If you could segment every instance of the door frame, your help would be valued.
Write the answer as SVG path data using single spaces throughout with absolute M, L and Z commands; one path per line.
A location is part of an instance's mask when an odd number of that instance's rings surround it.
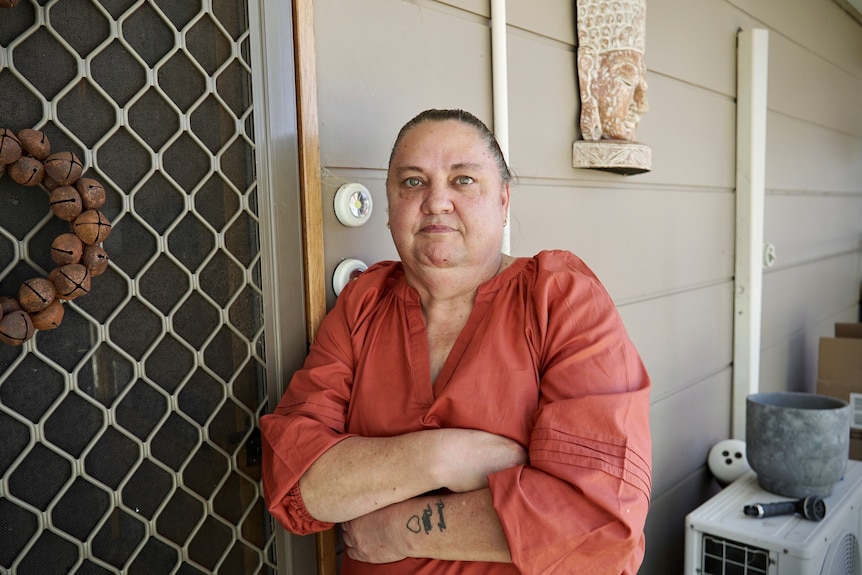
M 256 155 L 262 262 L 261 266 L 266 342 L 266 366 L 270 409 L 278 402 L 293 371 L 301 366 L 309 346 L 326 311 L 321 174 L 313 20 L 313 0 L 249 0 Z M 330 530 L 313 537 L 296 537 L 277 527 L 278 573 L 308 573 L 316 565 L 318 575 L 336 575 L 334 530 Z

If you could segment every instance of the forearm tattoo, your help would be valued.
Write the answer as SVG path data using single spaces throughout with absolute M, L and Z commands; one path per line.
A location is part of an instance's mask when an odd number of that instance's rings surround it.
M 421 515 L 414 515 L 409 518 L 406 524 L 406 528 L 410 531 L 416 534 L 424 533 L 427 534 L 434 530 L 433 520 L 434 516 L 434 511 L 429 503 L 423 510 Z M 436 528 L 441 532 L 446 531 L 446 524 L 444 514 L 445 503 L 441 500 L 436 501 L 436 513 L 437 519 Z

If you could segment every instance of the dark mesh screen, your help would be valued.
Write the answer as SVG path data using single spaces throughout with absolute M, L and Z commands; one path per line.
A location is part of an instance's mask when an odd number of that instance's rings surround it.
M 15 9 L 0 9 L 0 128 L 41 130 L 51 139 L 51 152 L 72 151 L 84 162 L 84 176 L 98 180 L 107 191 L 103 212 L 113 227 L 103 246 L 111 258 L 107 271 L 93 280 L 89 295 L 65 303 L 61 327 L 40 332 L 18 348 L 0 343 L 0 573 L 99 575 L 116 573 L 182 575 L 275 573 L 273 527 L 262 502 L 256 422 L 265 407 L 260 256 L 255 173 L 247 8 L 244 0 L 52 0 L 23 0 Z M 69 226 L 51 214 L 48 188 L 19 186 L 0 166 L 0 296 L 17 296 L 21 282 L 52 272 L 51 243 Z

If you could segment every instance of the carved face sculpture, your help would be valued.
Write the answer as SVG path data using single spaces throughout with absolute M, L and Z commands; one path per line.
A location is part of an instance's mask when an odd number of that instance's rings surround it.
M 643 54 L 635 50 L 613 50 L 600 54 L 599 63 L 591 84 L 591 93 L 597 103 L 603 138 L 633 141 L 641 115 L 647 111 L 645 68 Z
M 599 109 L 604 137 L 619 140 L 633 140 L 641 115 L 647 111 L 646 92 L 647 88 L 645 75 L 643 54 L 634 50 L 616 50 L 602 54 L 599 74 L 593 82 L 593 94 L 598 98 Z
M 581 103 L 581 131 L 584 139 L 594 141 L 605 139 L 632 141 L 641 115 L 647 111 L 645 50 L 645 0 L 577 0 L 578 56 L 577 62 Z

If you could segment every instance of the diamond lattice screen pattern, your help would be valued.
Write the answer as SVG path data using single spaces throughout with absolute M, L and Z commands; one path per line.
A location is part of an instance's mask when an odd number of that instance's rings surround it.
M 0 574 L 218 574 L 274 573 L 273 528 L 261 498 L 256 432 L 257 417 L 265 410 L 264 352 L 247 8 L 242 0 L 23 0 L 18 7 L 0 11 L 0 128 L 35 128 L 48 134 L 54 151 L 73 151 L 85 164 L 84 176 L 99 180 L 108 191 L 104 212 L 114 226 L 103 246 L 112 260 L 106 273 L 94 279 L 90 294 L 67 303 L 60 328 L 40 332 L 20 348 L 0 344 Z M 16 295 L 22 281 L 51 272 L 50 244 L 68 226 L 50 213 L 46 188 L 20 186 L 0 175 L 0 295 Z

